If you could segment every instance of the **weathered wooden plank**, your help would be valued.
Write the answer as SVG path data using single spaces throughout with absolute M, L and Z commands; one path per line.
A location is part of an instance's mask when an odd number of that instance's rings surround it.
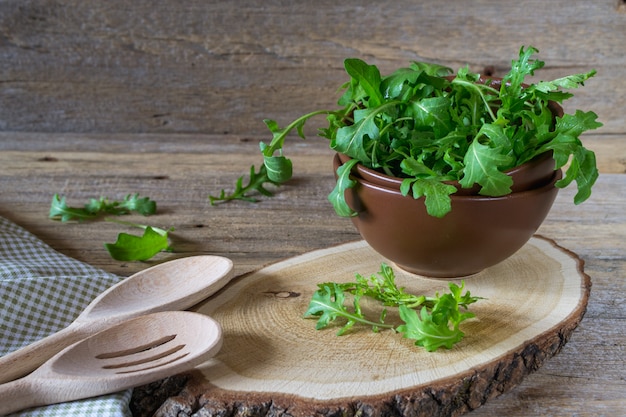
M 596 111 L 605 125 L 603 132 L 625 134 L 626 126 L 622 111 L 626 103 L 626 85 L 622 80 L 626 54 L 626 13 L 618 12 L 618 0 L 506 2 L 487 0 L 473 2 L 470 9 L 464 0 L 433 1 L 367 1 L 357 4 L 325 0 L 316 2 L 271 0 L 260 2 L 153 1 L 13 0 L 0 2 L 0 131 L 89 132 L 183 132 L 253 134 L 265 131 L 261 119 L 271 117 L 285 122 L 309 110 L 334 106 L 338 96 L 335 89 L 347 79 L 341 65 L 344 58 L 356 56 L 378 64 L 385 73 L 414 59 L 436 61 L 457 68 L 467 63 L 475 70 L 487 70 L 501 76 L 522 44 L 532 44 L 541 50 L 540 57 L 549 64 L 542 77 L 551 78 L 595 68 L 600 72 L 567 106 L 568 111 L 578 108 Z
M 52 155 L 56 152 L 76 151 L 85 152 L 149 152 L 225 154 L 229 153 L 249 156 L 252 163 L 258 164 L 261 159 L 258 145 L 259 141 L 270 141 L 271 137 L 269 131 L 265 135 L 181 134 L 171 134 L 155 133 L 136 135 L 100 133 L 45 133 L 23 132 L 0 132 L 0 151 L 24 151 L 39 152 L 42 158 Z M 580 137 L 585 146 L 595 152 L 600 173 L 626 173 L 626 135 L 602 135 L 586 134 Z M 289 153 L 300 148 L 306 148 L 307 154 L 333 155 L 327 145 L 326 139 L 317 137 L 313 128 L 307 128 L 308 139 L 304 141 L 295 135 L 287 140 L 285 151 Z M 234 162 L 231 168 L 240 169 L 242 174 L 246 169 L 246 164 Z

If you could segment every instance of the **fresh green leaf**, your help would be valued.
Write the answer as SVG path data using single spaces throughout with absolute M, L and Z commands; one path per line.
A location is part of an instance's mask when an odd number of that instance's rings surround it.
M 432 77 L 439 79 L 448 75 L 450 75 L 454 72 L 451 68 L 434 63 L 430 63 L 414 61 L 410 64 L 410 68 L 416 71 L 422 71 L 426 74 Z
M 518 59 L 512 61 L 511 69 L 503 78 L 500 90 L 500 99 L 504 108 L 515 112 L 522 109 L 525 96 L 522 93 L 524 78 L 530 75 L 534 75 L 535 71 L 543 67 L 546 64 L 542 61 L 530 59 L 533 54 L 540 52 L 535 48 L 531 46 L 525 50 L 521 46 Z
M 351 76 L 353 81 L 363 90 L 364 94 L 363 100 L 367 102 L 369 106 L 375 107 L 381 104 L 383 100 L 380 88 L 381 80 L 380 72 L 376 66 L 367 64 L 363 61 L 359 59 L 346 59 L 344 62 L 344 66 L 347 73 Z
M 90 220 L 96 217 L 98 215 L 83 208 L 79 208 L 69 207 L 66 202 L 66 198 L 55 194 L 52 199 L 49 215 L 50 219 L 59 220 L 62 222 L 66 222 L 74 220 L 82 221 L 83 220 Z
M 98 199 L 91 199 L 81 208 L 73 207 L 69 207 L 66 202 L 66 198 L 55 194 L 52 200 L 49 216 L 52 219 L 64 222 L 75 220 L 81 221 L 88 220 L 93 220 L 104 214 L 115 215 L 124 215 L 136 212 L 145 216 L 151 215 L 156 213 L 156 202 L 146 197 L 140 198 L 138 194 L 129 194 L 121 201 L 111 201 L 105 197 L 101 197 Z
M 589 198 L 591 190 L 599 175 L 596 164 L 595 153 L 585 148 L 579 140 L 579 136 L 585 131 L 598 128 L 603 125 L 597 121 L 597 115 L 593 112 L 584 112 L 577 110 L 574 115 L 566 114 L 561 118 L 557 120 L 554 138 L 542 146 L 537 152 L 539 153 L 551 150 L 556 163 L 556 169 L 562 168 L 571 161 L 570 165 L 566 170 L 564 178 L 556 183 L 556 187 L 565 187 L 576 180 L 578 191 L 574 198 L 574 204 L 580 204 Z
M 105 243 L 105 247 L 113 258 L 120 261 L 144 261 L 149 259 L 160 252 L 169 249 L 168 236 L 160 233 L 147 225 L 142 236 L 137 236 L 124 233 L 119 233 L 116 243 Z
M 256 202 L 259 200 L 252 195 L 255 193 L 259 193 L 265 196 L 271 196 L 273 193 L 266 188 L 267 184 L 278 186 L 279 184 L 269 179 L 265 165 L 261 165 L 258 171 L 255 171 L 255 167 L 251 165 L 248 183 L 244 186 L 244 177 L 242 176 L 237 179 L 235 186 L 235 190 L 228 195 L 223 188 L 218 196 L 209 196 L 210 205 L 214 205 L 221 202 L 225 202 L 233 200 L 241 200 L 251 202 Z
M 460 286 L 452 282 L 449 285 L 450 293 L 454 298 L 458 306 L 461 306 L 467 309 L 469 305 L 474 303 L 482 298 L 479 297 L 475 297 L 471 295 L 470 291 L 462 292 L 465 288 L 465 283 L 466 282 L 462 281 Z M 470 316 L 473 317 L 473 315 Z
M 128 195 L 117 205 L 117 209 L 125 212 L 136 212 L 145 216 L 152 215 L 156 213 L 156 202 L 147 197 L 140 198 L 138 194 Z
M 381 113 L 395 106 L 397 102 L 390 102 L 374 110 L 358 110 L 354 111 L 354 122 L 337 130 L 335 139 L 331 141 L 330 147 L 336 151 L 356 159 L 365 164 L 370 164 L 372 159 L 367 150 L 377 146 L 371 142 L 376 142 L 379 138 L 380 134 L 380 130 L 377 124 L 377 116 Z
M 277 156 L 270 156 L 264 155 L 264 164 L 268 180 L 275 183 L 283 183 L 291 179 L 293 170 L 291 160 L 281 155 Z M 261 148 L 263 153 L 267 146 L 261 141 Z
M 425 204 L 428 215 L 441 218 L 451 211 L 451 202 L 450 195 L 457 191 L 453 185 L 443 183 L 435 179 L 429 178 L 408 178 L 403 180 L 401 187 L 402 194 L 406 196 L 410 190 L 414 198 L 417 199 L 421 197 L 425 197 Z
M 596 70 L 592 70 L 586 73 L 584 73 L 571 75 L 550 81 L 539 81 L 536 85 L 529 87 L 528 91 L 531 92 L 534 90 L 546 93 L 557 91 L 562 88 L 569 89 L 577 88 L 584 85 L 584 82 L 597 74 Z
M 505 130 L 501 125 L 495 124 L 483 124 L 475 137 L 480 141 L 485 138 L 488 139 L 482 144 L 486 144 L 491 148 L 497 149 L 499 153 L 509 157 L 501 160 L 503 161 L 508 161 L 509 165 L 514 163 L 513 150 L 513 145 Z M 500 165 L 505 162 L 498 161 L 497 169 L 508 168 L 506 165 Z M 471 151 L 476 151 L 470 148 L 474 145 L 473 144 L 469 146 Z
M 566 134 L 574 137 L 578 137 L 586 131 L 595 129 L 602 127 L 602 123 L 597 121 L 597 114 L 593 112 L 584 112 L 580 110 L 577 110 L 574 115 L 566 114 L 557 120 L 555 128 L 555 131 L 560 134 Z
M 471 188 L 476 182 L 482 187 L 479 193 L 482 195 L 495 196 L 499 196 L 507 194 L 511 192 L 510 188 L 513 182 L 512 178 L 500 171 L 500 167 L 510 166 L 511 162 L 511 156 L 503 155 L 500 148 L 494 148 L 481 144 L 475 139 L 471 144 L 464 158 L 465 167 L 463 172 L 463 176 L 460 181 L 461 186 L 465 188 Z
M 596 165 L 595 154 L 591 151 L 584 148 L 576 148 L 573 153 L 573 157 L 570 164 L 565 173 L 565 177 L 555 183 L 556 186 L 562 188 L 568 185 L 575 179 L 578 191 L 574 198 L 574 204 L 580 204 L 589 198 L 591 194 L 591 189 L 599 175 Z
M 357 323 L 368 325 L 376 329 L 381 328 L 389 328 L 393 327 L 383 323 L 370 321 L 363 316 L 358 301 L 356 297 L 354 301 L 354 311 L 350 312 L 344 304 L 345 298 L 345 294 L 339 285 L 332 283 L 324 286 L 315 292 L 305 313 L 305 317 L 318 317 L 316 328 L 318 330 L 325 328 L 332 322 L 342 317 L 346 322 L 337 333 L 338 336 L 343 335 Z
M 443 347 L 450 349 L 464 337 L 464 333 L 457 328 L 452 328 L 448 327 L 447 323 L 439 323 L 435 322 L 432 316 L 424 306 L 419 313 L 405 306 L 399 306 L 400 317 L 406 323 L 398 327 L 397 331 L 407 338 L 415 340 L 415 345 L 424 347 L 429 352 L 436 351 L 438 348 Z
M 371 163 L 371 158 L 366 151 L 366 142 L 378 139 L 380 130 L 375 122 L 375 117 L 378 112 L 370 110 L 358 110 L 354 112 L 355 120 L 354 124 L 342 127 L 337 132 L 336 138 L 331 145 L 334 150 L 367 163 Z
M 426 297 L 422 295 L 418 296 L 408 293 L 404 289 L 397 286 L 395 282 L 395 274 L 392 268 L 386 263 L 382 263 L 379 272 L 370 276 L 369 279 L 359 274 L 355 274 L 355 282 L 344 284 L 344 290 L 360 296 L 367 296 L 379 301 L 386 306 L 393 306 L 406 305 L 412 308 L 422 305 L 426 302 Z
M 436 137 L 444 137 L 452 130 L 451 119 L 449 109 L 451 102 L 449 98 L 445 97 L 431 97 L 420 100 L 410 102 L 410 108 L 412 111 L 412 115 L 416 122 L 423 126 L 431 127 Z
M 423 71 L 412 68 L 402 68 L 397 70 L 392 74 L 386 77 L 382 80 L 380 88 L 382 92 L 385 100 L 400 98 L 411 86 L 415 84 L 421 75 Z
M 478 114 L 473 116 L 470 120 L 476 121 L 481 119 L 481 123 L 489 123 L 495 121 L 496 118 L 491 107 L 493 101 L 496 96 L 496 91 L 491 86 L 470 81 L 456 77 L 451 84 L 452 86 L 459 87 L 463 90 L 465 94 L 471 94 L 472 100 L 470 101 L 466 97 L 464 101 L 468 101 L 473 104 L 477 103 L 480 100 L 483 104 Z M 459 94 L 458 90 L 456 93 Z
M 329 200 L 337 214 L 342 217 L 349 217 L 357 215 L 357 214 L 348 204 L 345 198 L 345 191 L 355 186 L 356 182 L 350 178 L 351 171 L 358 161 L 355 159 L 351 159 L 337 169 L 337 179 L 335 187 L 328 197 Z

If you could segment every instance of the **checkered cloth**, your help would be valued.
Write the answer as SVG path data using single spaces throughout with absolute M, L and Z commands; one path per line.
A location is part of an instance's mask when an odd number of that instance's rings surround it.
M 96 296 L 120 280 L 121 278 L 70 258 L 55 251 L 33 235 L 0 216 L 0 356 L 8 353 L 68 326 Z M 84 400 L 31 409 L 10 416 L 132 416 L 128 405 L 131 397 L 132 389 L 120 393 Z M 11 400 L 2 398 L 1 401 Z

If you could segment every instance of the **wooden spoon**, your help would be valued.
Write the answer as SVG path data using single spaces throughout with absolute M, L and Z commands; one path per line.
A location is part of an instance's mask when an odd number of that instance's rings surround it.
M 233 263 L 230 259 L 217 256 L 203 255 L 177 259 L 148 268 L 133 275 L 111 287 L 92 301 L 84 311 L 66 328 L 58 332 L 0 358 L 0 384 L 26 375 L 62 349 L 86 337 L 129 318 L 159 311 L 187 309 L 210 296 L 227 284 L 232 276 Z
M 0 385 L 0 415 L 6 414 L 32 407 L 76 400 L 111 393 L 149 383 L 179 373 L 187 371 L 204 362 L 216 354 L 222 346 L 222 331 L 218 323 L 206 315 L 185 311 L 167 311 L 138 317 L 125 321 L 87 338 L 63 350 L 26 377 Z

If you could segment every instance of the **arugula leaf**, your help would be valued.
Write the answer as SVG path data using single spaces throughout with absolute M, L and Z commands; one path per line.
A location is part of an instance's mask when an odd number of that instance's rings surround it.
M 398 327 L 397 331 L 403 334 L 404 338 L 415 339 L 415 345 L 424 347 L 427 351 L 431 352 L 443 347 L 450 349 L 463 338 L 464 333 L 457 328 L 449 328 L 447 323 L 437 323 L 425 307 L 421 309 L 419 314 L 414 310 L 410 309 L 405 306 L 400 306 L 399 310 L 400 316 L 406 323 Z
M 351 76 L 353 85 L 360 87 L 363 91 L 363 96 L 362 98 L 369 106 L 374 107 L 379 106 L 383 100 L 380 89 L 381 77 L 379 70 L 376 66 L 367 64 L 363 61 L 359 59 L 346 59 L 344 65 L 346 72 Z
M 315 292 L 304 316 L 318 316 L 316 328 L 318 330 L 325 328 L 333 321 L 339 318 L 343 318 L 347 320 L 337 333 L 338 336 L 342 335 L 352 328 L 356 323 L 360 323 L 371 326 L 376 330 L 381 327 L 386 328 L 392 328 L 392 326 L 377 322 L 370 321 L 363 316 L 359 303 L 359 298 L 356 296 L 353 303 L 354 311 L 350 312 L 344 304 L 345 299 L 345 295 L 340 286 L 334 283 L 326 284 L 319 290 Z
M 425 196 L 425 204 L 428 214 L 432 216 L 441 218 L 451 210 L 451 202 L 450 195 L 456 192 L 456 188 L 452 185 L 443 183 L 433 178 L 426 179 L 422 178 L 405 178 L 401 185 L 401 193 L 406 196 L 410 191 L 415 199 Z
M 302 136 L 302 131 L 305 120 L 300 118 L 294 122 L 291 127 L 281 129 L 275 120 L 266 119 L 264 121 L 266 125 L 273 134 L 273 139 L 270 145 L 260 142 L 260 148 L 264 158 L 264 164 L 268 181 L 279 183 L 285 182 L 291 178 L 292 174 L 292 164 L 290 160 L 282 155 L 274 156 L 275 150 L 281 151 L 286 136 L 294 127 Z
M 475 114 L 472 115 L 472 119 L 476 123 L 487 123 L 496 120 L 496 118 L 491 107 L 495 91 L 493 88 L 488 85 L 479 83 L 471 78 L 475 78 L 468 75 L 465 77 L 457 77 L 452 81 L 451 85 L 460 87 L 466 93 L 472 94 L 472 99 L 470 102 L 475 105 L 479 101 L 483 103 L 482 108 L 474 107 Z M 469 77 L 472 81 L 467 81 Z M 469 115 L 465 114 L 466 118 Z
M 444 77 L 453 73 L 454 71 L 450 68 L 439 64 L 413 61 L 410 66 L 411 69 L 418 71 L 422 71 L 429 76 L 441 80 L 441 77 Z
M 115 243 L 105 243 L 104 246 L 112 257 L 119 261 L 144 261 L 149 259 L 158 253 L 165 250 L 169 250 L 168 233 L 162 229 L 158 230 L 149 226 L 145 226 L 144 234 L 141 237 L 124 233 L 119 234 Z
M 553 92 L 559 90 L 560 88 L 573 89 L 583 85 L 585 81 L 596 75 L 597 71 L 596 70 L 592 70 L 586 73 L 575 74 L 549 81 L 541 81 L 534 85 L 532 85 L 528 88 L 527 92 L 537 91 L 545 93 Z
M 557 139 L 561 140 L 558 144 L 554 144 L 553 149 L 557 152 L 565 152 L 563 148 L 570 148 L 573 157 L 570 164 L 565 173 L 565 177 L 558 181 L 555 186 L 565 187 L 575 180 L 577 184 L 578 193 L 574 196 L 574 203 L 579 204 L 588 199 L 591 193 L 591 188 L 599 176 L 596 166 L 595 154 L 583 148 L 577 147 L 573 150 L 567 145 L 575 144 L 577 140 L 564 134 Z
M 358 160 L 367 165 L 371 163 L 372 159 L 368 150 L 376 146 L 373 142 L 377 142 L 380 137 L 380 129 L 377 123 L 377 116 L 384 111 L 394 107 L 398 103 L 391 101 L 373 110 L 367 109 L 354 111 L 354 123 L 342 127 L 337 130 L 336 137 L 331 140 L 330 147 L 336 151 L 347 155 Z
M 135 212 L 147 216 L 156 213 L 156 202 L 146 197 L 140 198 L 138 194 L 128 195 L 121 201 L 111 201 L 105 197 L 101 197 L 98 199 L 91 199 L 81 208 L 67 206 L 66 198 L 55 194 L 52 199 L 49 215 L 51 219 L 66 222 L 74 220 L 82 221 L 95 219 L 104 214 L 119 215 L 129 214 Z
M 560 134 L 566 134 L 575 137 L 580 136 L 583 132 L 601 127 L 603 125 L 599 122 L 597 122 L 597 115 L 593 112 L 585 112 L 577 110 L 574 115 L 566 114 L 557 120 L 555 128 L 555 131 Z
M 501 153 L 501 148 L 494 148 L 481 144 L 475 139 L 471 144 L 464 158 L 465 167 L 463 171 L 463 176 L 459 183 L 467 189 L 477 182 L 482 187 L 479 193 L 483 195 L 498 196 L 510 193 L 513 182 L 512 178 L 503 173 L 499 168 L 510 165 L 512 158 Z
M 470 291 L 463 292 L 465 285 L 464 281 L 462 281 L 460 286 L 453 283 L 449 283 L 450 294 L 453 296 L 458 306 L 461 306 L 467 309 L 469 305 L 474 303 L 482 298 L 479 297 L 475 297 L 471 295 Z M 470 313 L 471 315 L 464 318 L 460 318 L 459 322 L 467 318 L 474 317 L 474 315 Z
M 131 212 L 136 212 L 145 216 L 151 215 L 156 213 L 156 202 L 152 200 L 147 197 L 140 198 L 138 194 L 128 195 L 118 204 L 114 206 L 113 213 L 109 212 L 107 213 L 114 214 L 125 214 Z
M 59 220 L 62 222 L 68 222 L 74 220 L 86 220 L 95 218 L 96 214 L 83 208 L 69 207 L 66 202 L 66 197 L 61 197 L 57 194 L 55 194 L 52 199 L 49 215 L 50 219 Z
M 412 68 L 400 68 L 392 74 L 381 81 L 380 89 L 385 100 L 394 99 L 398 99 L 402 97 L 409 91 L 412 84 L 415 84 L 422 74 L 424 72 L 420 69 Z
M 557 120 L 553 139 L 542 146 L 536 153 L 552 150 L 556 165 L 556 169 L 562 168 L 571 160 L 570 166 L 566 169 L 564 178 L 555 184 L 559 187 L 565 187 L 575 180 L 577 184 L 578 191 L 574 198 L 574 204 L 580 204 L 591 196 L 591 189 L 599 175 L 596 165 L 595 154 L 583 146 L 578 137 L 585 131 L 603 126 L 597 120 L 597 115 L 592 112 L 585 112 L 577 110 L 574 115 L 566 114 Z
M 463 294 L 464 282 L 460 287 L 453 283 L 449 283 L 450 293 L 436 296 L 432 301 L 435 303 L 430 312 L 424 306 L 418 315 L 415 311 L 400 307 L 400 315 L 406 324 L 401 326 L 397 330 L 407 338 L 415 339 L 415 345 L 422 346 L 428 351 L 434 351 L 440 347 L 451 348 L 464 337 L 464 333 L 459 329 L 459 325 L 467 319 L 475 317 L 473 313 L 459 311 L 460 306 L 465 308 L 476 301 L 477 297 L 472 297 L 469 291 Z
M 570 167 L 566 170 L 566 174 L 563 183 L 557 182 L 556 186 L 564 186 L 570 183 L 572 178 L 574 178 L 577 184 L 578 191 L 574 198 L 574 204 L 580 204 L 588 199 L 591 194 L 591 188 L 596 181 L 599 175 L 596 165 L 595 153 L 583 148 L 578 148 L 575 153 Z
M 431 97 L 415 101 L 410 102 L 410 108 L 413 118 L 421 125 L 431 127 L 436 137 L 444 137 L 452 130 L 451 117 L 449 110 L 452 101 L 446 97 Z
M 499 97 L 502 104 L 501 108 L 510 112 L 514 113 L 522 109 L 525 104 L 525 97 L 522 93 L 523 89 L 523 83 L 526 76 L 533 75 L 535 71 L 543 67 L 545 63 L 538 60 L 531 60 L 530 57 L 534 54 L 540 52 L 532 46 L 525 49 L 521 46 L 518 59 L 512 61 L 511 70 L 503 77 L 500 89 L 500 93 Z
M 241 200 L 251 202 L 256 202 L 259 200 L 249 194 L 252 192 L 257 192 L 265 196 L 271 196 L 274 194 L 265 187 L 266 184 L 279 185 L 277 182 L 270 180 L 267 174 L 267 170 L 265 165 L 261 165 L 257 173 L 255 170 L 255 166 L 251 166 L 249 174 L 249 181 L 247 185 L 243 184 L 244 178 L 243 176 L 239 177 L 236 182 L 235 189 L 232 193 L 226 195 L 226 191 L 223 188 L 218 196 L 209 196 L 210 205 L 214 205 L 220 202 L 225 202 L 233 200 Z
M 266 171 L 268 182 L 270 181 L 276 184 L 284 183 L 291 178 L 293 169 L 291 160 L 281 155 L 276 156 L 264 156 L 264 162 L 263 166 Z M 263 151 L 266 147 L 265 143 L 261 143 L 261 150 Z
M 379 273 L 371 275 L 368 279 L 360 274 L 356 274 L 355 279 L 355 283 L 346 285 L 347 289 L 356 294 L 373 298 L 381 302 L 386 306 L 394 306 L 405 305 L 411 308 L 415 308 L 419 306 L 428 303 L 426 297 L 422 295 L 418 296 L 408 293 L 404 289 L 397 286 L 395 282 L 395 274 L 392 268 L 385 263 L 381 263 Z
M 331 143 L 331 147 L 338 152 L 343 153 L 358 160 L 365 161 L 365 163 L 371 163 L 371 159 L 366 149 L 367 147 L 366 142 L 378 140 L 380 131 L 375 122 L 375 118 L 378 112 L 376 109 L 372 110 L 367 110 L 358 110 L 354 112 L 355 119 L 353 124 L 338 129 L 336 137 Z
M 337 169 L 337 174 L 338 178 L 335 187 L 328 197 L 328 199 L 331 203 L 335 211 L 339 216 L 346 217 L 354 216 L 358 214 L 350 208 L 345 199 L 344 195 L 347 190 L 355 185 L 356 182 L 350 178 L 350 174 L 353 167 L 357 164 L 358 160 L 354 159 L 351 159 Z
M 301 138 L 305 138 L 303 129 L 308 119 L 322 114 L 335 115 L 335 111 L 319 110 L 302 116 L 295 120 L 284 128 L 280 128 L 276 121 L 266 118 L 264 122 L 273 135 L 272 140 L 269 145 L 263 142 L 259 143 L 264 162 L 257 172 L 253 165 L 250 169 L 248 185 L 243 185 L 244 177 L 242 176 L 237 179 L 234 191 L 229 194 L 223 188 L 218 196 L 208 196 L 211 205 L 221 202 L 240 200 L 251 202 L 258 202 L 259 200 L 250 194 L 259 193 L 268 197 L 274 195 L 265 186 L 269 184 L 277 186 L 291 179 L 293 170 L 291 160 L 282 154 L 282 148 L 287 135 L 295 129 Z

